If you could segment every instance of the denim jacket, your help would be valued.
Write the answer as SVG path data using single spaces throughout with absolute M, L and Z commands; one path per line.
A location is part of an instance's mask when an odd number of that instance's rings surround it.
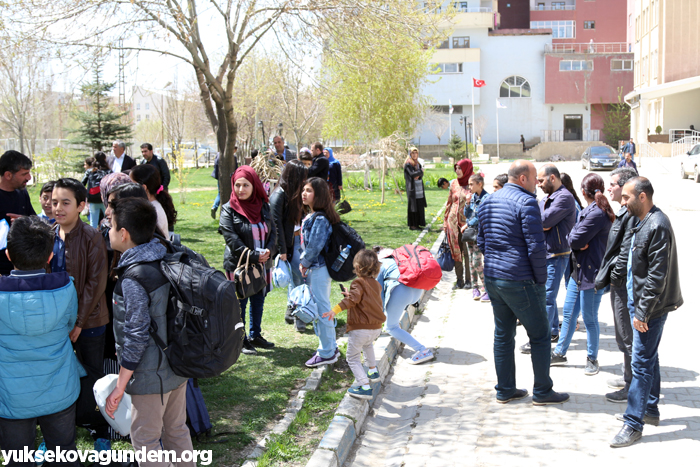
M 305 268 L 316 269 L 326 265 L 322 254 L 326 246 L 332 232 L 332 227 L 326 216 L 321 213 L 313 213 L 302 222 L 302 238 L 304 249 L 300 257 L 300 264 Z
M 478 224 L 478 219 L 477 215 L 480 204 L 490 195 L 487 191 L 482 189 L 481 195 L 480 196 L 473 192 L 470 203 L 465 205 L 464 210 L 464 215 L 467 220 L 467 224 L 471 227 L 476 227 Z

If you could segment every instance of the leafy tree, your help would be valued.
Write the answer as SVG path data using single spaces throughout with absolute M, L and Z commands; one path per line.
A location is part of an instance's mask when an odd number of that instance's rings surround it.
M 81 85 L 82 97 L 88 101 L 88 111 L 77 110 L 73 113 L 73 117 L 80 122 L 80 126 L 75 130 L 69 132 L 75 136 L 69 139 L 69 143 L 84 145 L 95 151 L 101 151 L 105 146 L 110 147 L 113 141 L 117 139 L 128 140 L 132 137 L 131 126 L 121 123 L 121 119 L 129 112 L 117 112 L 113 110 L 108 94 L 114 87 L 116 83 L 105 83 L 101 81 L 101 66 L 97 64 L 94 68 L 94 82 Z
M 466 146 L 463 140 L 454 132 L 448 142 L 448 149 L 444 152 L 447 156 L 452 158 L 456 161 L 466 156 Z
M 605 143 L 617 149 L 620 141 L 629 139 L 630 131 L 630 108 L 623 98 L 623 90 L 620 86 L 618 89 L 618 102 L 607 106 L 607 109 L 604 114 L 603 133 Z

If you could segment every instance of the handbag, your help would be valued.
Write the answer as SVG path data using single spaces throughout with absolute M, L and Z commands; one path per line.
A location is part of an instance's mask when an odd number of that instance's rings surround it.
M 263 264 L 259 263 L 250 264 L 250 258 L 251 250 L 246 248 L 240 258 L 236 268 L 233 273 L 233 278 L 235 285 L 236 296 L 240 299 L 248 298 L 258 293 L 266 287 L 265 269 Z M 244 255 L 246 259 L 244 265 L 243 262 Z
M 451 250 L 448 242 L 446 237 L 445 237 L 438 251 L 436 259 L 442 270 L 448 272 L 454 270 L 455 262 L 452 256 Z
M 335 207 L 337 212 L 341 215 L 343 215 L 348 213 L 353 210 L 349 202 L 345 199 L 343 199 L 343 200 L 337 203 Z
M 477 239 L 477 235 L 478 233 L 477 228 L 471 226 L 464 230 L 462 234 L 461 239 L 463 243 L 476 243 Z

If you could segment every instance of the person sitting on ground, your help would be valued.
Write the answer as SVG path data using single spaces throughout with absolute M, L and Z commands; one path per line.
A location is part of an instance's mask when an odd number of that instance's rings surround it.
M 55 181 L 49 181 L 44 184 L 41 189 L 40 194 L 40 200 L 42 211 L 38 216 L 42 220 L 50 225 L 54 225 L 55 221 L 52 210 L 52 192 L 54 187 Z
M 449 189 L 449 182 L 446 178 L 442 177 L 438 179 L 437 186 L 441 189 Z
M 508 175 L 506 174 L 500 174 L 495 177 L 492 183 L 493 189 L 494 189 L 494 193 L 499 190 L 503 188 L 508 181 Z
M 152 165 L 147 164 L 134 167 L 129 174 L 131 180 L 142 185 L 145 189 L 148 195 L 148 199 L 154 206 L 158 215 L 158 228 L 162 231 L 167 233 L 167 238 L 169 238 L 177 221 L 177 215 L 171 195 L 167 192 L 161 184 L 160 175 L 159 171 Z
M 34 450 L 37 424 L 41 428 L 47 451 L 76 451 L 76 401 L 80 393 L 80 377 L 86 374 L 74 353 L 69 336 L 73 329 L 78 311 L 78 300 L 75 288 L 67 271 L 46 274 L 45 267 L 52 257 L 54 235 L 50 226 L 35 216 L 25 216 L 14 221 L 7 238 L 7 253 L 15 267 L 9 276 L 0 277 L 0 392 L 2 396 L 0 407 L 0 445 L 5 452 Z M 60 465 L 80 467 L 78 460 Z
M 382 289 L 376 278 L 381 268 L 377 255 L 374 251 L 366 249 L 358 252 L 353 261 L 354 271 L 358 277 L 351 283 L 349 290 L 341 292 L 345 298 L 331 310 L 323 314 L 322 318 L 333 320 L 337 314 L 344 310 L 348 310 L 347 323 L 347 332 L 349 336 L 346 357 L 348 363 L 358 384 L 348 389 L 350 396 L 361 399 L 369 399 L 373 398 L 373 392 L 369 384 L 371 380 L 379 380 L 380 376 L 377 368 L 373 345 L 381 333 L 382 324 L 387 320 L 384 314 L 381 295 Z M 365 373 L 361 360 L 362 353 L 369 371 Z
M 478 230 L 478 211 L 481 204 L 490 195 L 484 188 L 484 178 L 479 174 L 474 174 L 470 177 L 469 184 L 469 188 L 472 193 L 472 197 L 469 204 L 465 204 L 464 213 L 466 219 L 466 223 L 462 230 L 463 233 L 467 228 L 473 228 Z M 471 268 L 471 273 L 473 288 L 473 300 L 479 300 L 484 303 L 490 302 L 490 298 L 484 286 L 483 263 L 483 254 L 479 249 L 476 241 L 472 242 L 465 242 L 468 249 Z M 481 288 L 478 285 L 480 280 Z
M 110 202 L 111 218 L 110 242 L 113 249 L 122 253 L 118 268 L 119 279 L 114 290 L 114 332 L 120 369 L 116 387 L 107 398 L 105 412 L 112 418 L 125 392 L 131 396 L 132 421 L 130 431 L 131 441 L 136 451 L 143 447 L 148 451 L 173 450 L 181 460 L 184 451 L 192 451 L 192 441 L 186 422 L 186 378 L 176 375 L 148 332 L 152 321 L 161 339 L 167 341 L 167 324 L 166 314 L 170 284 L 167 278 L 161 273 L 159 264 L 166 253 L 166 248 L 153 237 L 156 227 L 157 215 L 153 206 L 148 200 L 139 198 L 128 198 Z M 195 467 L 195 462 L 179 462 L 178 466 Z

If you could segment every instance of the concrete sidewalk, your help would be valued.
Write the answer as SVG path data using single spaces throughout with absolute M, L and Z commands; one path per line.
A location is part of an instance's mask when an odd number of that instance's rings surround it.
M 448 273 L 435 291 L 413 331 L 420 342 L 437 349 L 437 358 L 432 362 L 416 366 L 409 365 L 410 348 L 401 352 L 345 465 L 350 466 L 563 466 L 596 464 L 602 466 L 654 465 L 664 462 L 684 460 L 686 465 L 695 465 L 700 444 L 700 391 L 697 380 L 700 370 L 695 345 L 674 338 L 674 334 L 683 335 L 695 308 L 688 299 L 695 292 L 686 288 L 686 306 L 669 316 L 660 350 L 662 376 L 661 427 L 647 426 L 641 441 L 628 448 L 612 449 L 607 444 L 623 425 L 613 415 L 624 411 L 627 405 L 607 402 L 603 394 L 612 391 L 605 382 L 621 372 L 622 356 L 615 343 L 609 294 L 604 296 L 599 313 L 601 328 L 599 360 L 602 372 L 592 377 L 584 375 L 586 332 L 576 332 L 568 353 L 569 365 L 551 369 L 555 390 L 569 393 L 572 399 L 561 406 L 533 407 L 531 397 L 504 405 L 496 403 L 494 387 L 496 380 L 493 358 L 493 320 L 491 305 L 473 301 L 469 290 L 451 291 L 454 273 Z M 533 377 L 530 356 L 521 354 L 516 347 L 517 385 L 532 393 Z M 527 335 L 522 327 L 518 327 L 516 346 L 527 343 Z M 564 295 L 563 289 L 559 296 L 560 313 Z

